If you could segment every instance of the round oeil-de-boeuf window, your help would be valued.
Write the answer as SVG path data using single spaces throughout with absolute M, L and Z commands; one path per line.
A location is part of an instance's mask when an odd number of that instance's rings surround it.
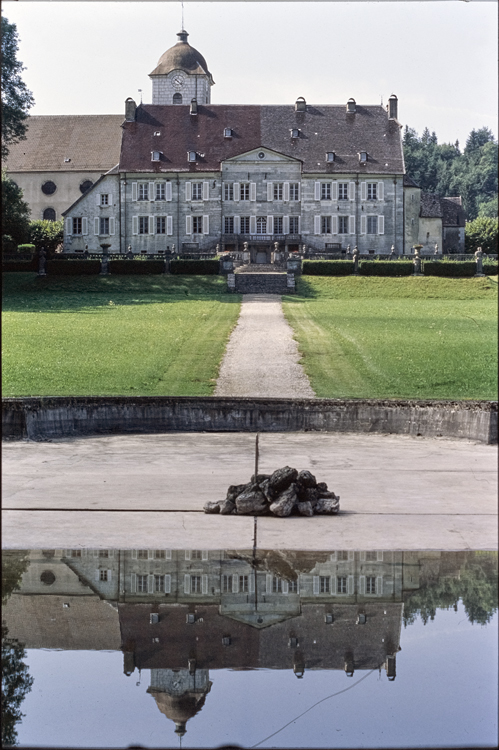
M 50 195 L 54 194 L 57 188 L 56 184 L 52 181 L 45 181 L 47 182 L 43 183 L 41 188 L 42 192 L 46 195 Z

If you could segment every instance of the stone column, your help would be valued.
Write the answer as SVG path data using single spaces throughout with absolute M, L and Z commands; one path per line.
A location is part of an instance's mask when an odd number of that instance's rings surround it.
M 476 270 L 475 277 L 482 277 L 486 275 L 483 272 L 483 255 L 482 248 L 479 246 L 474 255 L 476 263 Z

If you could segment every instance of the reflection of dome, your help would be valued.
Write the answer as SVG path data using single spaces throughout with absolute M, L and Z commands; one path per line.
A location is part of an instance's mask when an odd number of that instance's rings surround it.
M 207 694 L 210 690 L 212 684 L 209 680 L 209 673 L 207 669 L 194 670 L 191 674 L 188 669 L 151 669 L 151 684 L 147 691 L 153 696 L 160 711 L 176 725 L 175 733 L 182 736 L 186 733 L 186 723 L 200 711 L 204 705 Z
M 181 70 L 189 74 L 196 74 L 207 75 L 213 84 L 213 81 L 204 58 L 199 52 L 188 44 L 187 40 L 188 32 L 182 31 L 177 34 L 179 42 L 165 52 L 161 57 L 156 68 L 152 72 L 149 76 L 166 75 L 174 70 Z

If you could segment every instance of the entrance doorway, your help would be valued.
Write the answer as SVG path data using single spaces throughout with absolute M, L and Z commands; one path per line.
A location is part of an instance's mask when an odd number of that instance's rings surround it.
M 267 251 L 265 250 L 257 250 L 255 260 L 257 264 L 266 264 L 267 262 Z

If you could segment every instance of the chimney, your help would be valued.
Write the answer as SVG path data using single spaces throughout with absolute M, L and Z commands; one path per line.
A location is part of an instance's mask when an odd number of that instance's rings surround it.
M 388 118 L 391 119 L 397 120 L 398 114 L 398 101 L 397 96 L 393 94 L 389 97 L 388 104 Z
M 125 100 L 125 121 L 131 122 L 135 121 L 136 113 L 136 102 L 130 97 Z
M 298 97 L 298 98 L 295 103 L 295 111 L 298 112 L 306 112 L 306 101 L 304 97 Z
M 356 104 L 355 99 L 351 98 L 347 101 L 346 109 L 346 113 L 356 113 Z
M 193 115 L 197 115 L 198 113 L 198 108 L 197 101 L 196 99 L 192 99 L 190 105 L 190 114 Z

